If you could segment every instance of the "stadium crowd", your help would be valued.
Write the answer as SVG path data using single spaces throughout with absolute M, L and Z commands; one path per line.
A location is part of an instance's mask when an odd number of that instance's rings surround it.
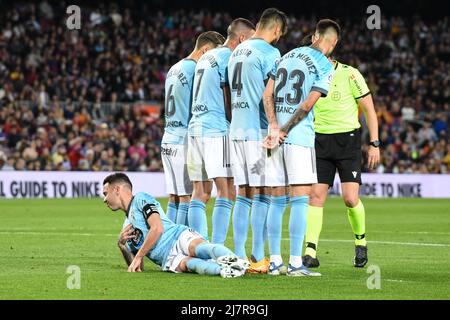
M 0 170 L 90 170 L 121 171 L 161 171 L 160 146 L 164 123 L 163 114 L 158 118 L 147 117 L 134 103 L 138 101 L 155 101 L 164 104 L 164 87 L 165 75 L 170 66 L 187 55 L 192 49 L 195 36 L 204 30 L 215 30 L 225 34 L 224 28 L 232 19 L 231 14 L 220 12 L 178 10 L 170 13 L 160 12 L 149 14 L 151 9 L 145 5 L 138 11 L 119 7 L 113 4 L 98 4 L 93 8 L 84 8 L 81 30 L 67 30 L 65 23 L 67 16 L 65 3 L 52 5 L 45 1 L 38 3 L 13 3 L 0 13 Z M 343 29 L 343 37 L 335 53 L 337 61 L 357 67 L 365 77 L 373 95 L 380 125 L 380 139 L 382 143 L 382 163 L 375 171 L 383 173 L 450 173 L 449 125 L 450 121 L 450 27 L 448 18 L 428 22 L 418 17 L 383 17 L 381 30 L 369 30 L 364 19 L 337 19 Z M 311 32 L 318 17 L 293 16 L 289 14 L 289 32 L 277 45 L 282 54 L 297 46 L 302 38 Z M 368 149 L 368 133 L 364 131 L 364 150 Z M 254 22 L 260 12 L 256 12 L 249 19 Z

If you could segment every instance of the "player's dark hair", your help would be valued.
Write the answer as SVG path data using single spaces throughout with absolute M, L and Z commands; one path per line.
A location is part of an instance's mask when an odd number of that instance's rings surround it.
M 221 45 L 225 42 L 225 38 L 219 33 L 215 31 L 208 31 L 200 34 L 197 38 L 195 47 L 196 51 L 205 45 L 210 44 L 214 47 Z
M 263 12 L 258 23 L 259 26 L 264 29 L 271 25 L 274 22 L 280 25 L 282 30 L 282 34 L 285 35 L 287 31 L 287 17 L 285 13 L 275 8 L 268 8 Z
M 247 19 L 243 18 L 238 18 L 233 20 L 227 29 L 227 36 L 232 39 L 238 37 L 239 35 L 237 31 L 241 28 L 244 28 L 250 30 L 255 30 L 255 26 L 252 22 Z
M 129 178 L 126 174 L 122 173 L 115 173 L 109 175 L 104 179 L 103 184 L 104 185 L 108 183 L 111 185 L 117 183 L 124 183 L 128 185 L 132 191 L 132 184 Z
M 338 23 L 330 19 L 321 19 L 316 25 L 316 32 L 317 32 L 321 35 L 322 35 L 330 28 L 334 29 L 337 34 L 338 38 L 340 35 L 340 31 L 341 31 L 340 27 Z

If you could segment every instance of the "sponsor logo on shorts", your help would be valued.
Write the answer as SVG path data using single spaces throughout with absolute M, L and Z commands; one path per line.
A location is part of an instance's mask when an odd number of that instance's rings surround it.
M 353 177 L 356 178 L 357 174 L 357 172 L 356 171 L 352 171 Z
M 163 155 L 171 157 L 175 157 L 177 153 L 177 150 L 175 149 L 169 148 L 171 147 L 167 148 L 161 147 L 161 155 Z

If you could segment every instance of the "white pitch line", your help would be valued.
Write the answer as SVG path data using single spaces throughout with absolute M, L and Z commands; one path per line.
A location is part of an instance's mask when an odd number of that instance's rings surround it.
M 17 232 L 5 231 L 0 231 L 0 235 L 25 235 L 48 236 L 86 236 L 88 237 L 93 236 L 97 236 L 118 237 L 119 233 L 115 234 L 91 233 L 70 233 L 48 232 L 27 232 L 21 231 Z M 450 244 L 428 243 L 403 242 L 385 241 L 368 241 L 369 244 L 381 244 L 394 245 L 417 246 L 444 247 L 450 247 Z M 320 241 L 327 242 L 337 242 L 352 243 L 355 241 L 353 240 L 329 239 L 320 239 Z M 289 241 L 289 238 L 282 238 L 283 241 Z
M 430 235 L 450 235 L 450 232 L 440 232 L 420 231 L 406 231 L 402 232 L 392 231 L 377 231 L 371 230 L 370 233 L 378 233 L 397 234 L 403 234 Z M 343 233 L 346 231 L 326 231 L 329 233 Z
M 377 233 L 398 234 L 408 234 L 427 235 L 450 235 L 450 232 L 444 232 L 422 231 L 385 231 L 371 230 L 370 233 Z M 24 232 L 29 230 L 30 231 L 35 230 L 35 228 L 31 228 L 23 227 L 16 228 L 12 227 L 14 228 L 8 228 L 9 231 L 15 231 L 15 230 Z M 56 228 L 47 228 L 43 229 L 40 230 L 44 231 L 58 231 L 58 229 Z M 330 231 L 330 230 L 326 232 L 329 233 L 345 233 L 345 231 Z
M 26 235 L 47 236 L 89 236 L 112 236 L 119 236 L 119 233 L 115 234 L 109 234 L 97 233 L 99 234 L 93 233 L 68 233 L 48 232 L 26 232 L 20 231 L 18 232 L 0 231 L 0 235 L 4 234 L 5 235 Z
M 427 243 L 423 243 L 405 242 L 384 241 L 367 241 L 369 245 L 370 244 L 382 244 L 395 245 L 416 246 L 422 246 L 441 247 L 450 247 L 450 244 Z M 349 242 L 353 243 L 354 241 L 355 240 L 350 240 L 330 239 L 321 239 L 318 241 L 329 242 L 344 242 L 348 243 Z M 291 239 L 287 238 L 282 238 L 283 241 L 288 241 Z

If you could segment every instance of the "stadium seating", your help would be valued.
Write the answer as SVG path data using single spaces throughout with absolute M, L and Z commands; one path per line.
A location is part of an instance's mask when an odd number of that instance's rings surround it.
M 157 13 L 145 18 L 136 11 L 103 3 L 84 9 L 82 30 L 71 31 L 64 29 L 65 8 L 44 1 L 37 4 L 30 3 L 11 5 L 0 13 L 0 170 L 95 170 L 162 171 L 160 156 L 160 144 L 164 125 L 163 114 L 158 118 L 147 117 L 141 107 L 135 107 L 135 102 L 152 101 L 163 105 L 165 75 L 169 67 L 191 51 L 194 37 L 204 30 L 216 30 L 224 34 L 224 27 L 233 19 L 229 13 L 179 10 L 169 14 Z M 416 17 L 386 18 L 382 30 L 368 30 L 361 21 L 351 20 L 340 21 L 343 31 L 343 37 L 335 55 L 339 61 L 357 67 L 365 77 L 374 97 L 380 125 L 380 138 L 382 142 L 382 163 L 376 171 L 382 173 L 450 173 L 450 144 L 448 140 L 450 116 L 450 31 L 448 18 L 427 22 Z M 283 54 L 298 45 L 301 39 L 311 31 L 316 21 L 310 18 L 289 15 L 289 33 L 277 45 Z M 368 148 L 368 134 L 364 131 L 364 151 Z M 249 17 L 254 22 L 259 13 Z

